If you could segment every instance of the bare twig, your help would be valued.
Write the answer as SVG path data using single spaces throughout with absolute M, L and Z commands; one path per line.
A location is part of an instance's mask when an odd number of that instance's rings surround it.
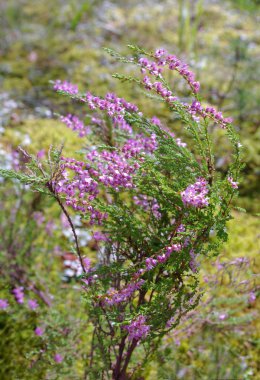
M 50 191 L 54 196 L 63 212 L 67 219 L 71 228 L 74 238 L 76 247 L 76 251 L 80 262 L 81 267 L 84 273 L 86 273 L 86 272 L 81 254 L 79 246 L 78 239 L 73 223 L 67 211 L 52 185 L 50 181 L 49 183 L 48 181 L 47 186 Z

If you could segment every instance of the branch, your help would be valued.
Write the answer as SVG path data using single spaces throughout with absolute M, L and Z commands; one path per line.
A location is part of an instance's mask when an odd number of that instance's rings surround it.
M 80 262 L 80 264 L 84 273 L 86 273 L 86 272 L 81 254 L 79 246 L 78 239 L 73 223 L 67 211 L 56 192 L 55 191 L 51 183 L 49 182 L 48 181 L 47 186 L 50 191 L 54 196 L 63 212 L 67 219 L 71 228 L 74 238 L 76 247 L 76 251 Z

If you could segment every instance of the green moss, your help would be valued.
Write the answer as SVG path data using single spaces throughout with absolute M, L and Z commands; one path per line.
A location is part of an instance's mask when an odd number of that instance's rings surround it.
M 228 224 L 229 240 L 225 245 L 223 249 L 223 255 L 229 258 L 240 257 L 246 256 L 252 259 L 256 259 L 258 255 L 259 251 L 259 232 L 260 218 L 249 214 L 241 213 L 235 213 L 233 218 Z M 257 264 L 260 265 L 260 262 Z
M 12 141 L 12 145 L 15 146 L 22 144 L 23 139 L 25 134 L 31 136 L 32 143 L 28 149 L 30 153 L 36 154 L 39 150 L 44 149 L 47 151 L 51 145 L 55 147 L 59 146 L 64 143 L 64 153 L 70 155 L 82 147 L 81 141 L 74 132 L 70 130 L 62 123 L 57 120 L 53 119 L 31 119 L 27 120 L 20 126 L 19 131 L 10 129 L 7 129 L 4 136 L 4 141 Z

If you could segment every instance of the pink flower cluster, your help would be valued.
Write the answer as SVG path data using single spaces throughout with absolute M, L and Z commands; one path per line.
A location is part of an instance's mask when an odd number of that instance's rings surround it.
M 137 282 L 133 282 L 129 283 L 126 287 L 119 291 L 115 291 L 114 289 L 110 289 L 107 293 L 106 297 L 103 300 L 105 304 L 110 306 L 113 305 L 123 302 L 127 301 L 134 293 L 137 290 L 141 288 L 145 281 L 142 279 Z
M 28 305 L 31 310 L 34 310 L 38 308 L 39 306 L 39 305 L 36 300 L 31 299 L 29 300 L 28 301 Z
M 157 148 L 156 135 L 154 134 L 150 134 L 152 135 L 148 137 L 144 137 L 143 135 L 136 135 L 134 139 L 131 139 L 127 140 L 122 149 L 122 151 L 124 154 L 125 158 L 129 158 L 134 157 L 141 154 L 146 154 L 153 153 L 156 149 Z
M 140 58 L 138 61 L 141 67 L 141 72 L 144 73 L 147 71 L 152 75 L 157 76 L 155 77 L 160 77 L 163 71 L 162 67 L 167 66 L 170 70 L 174 70 L 178 72 L 187 82 L 195 94 L 199 93 L 200 86 L 199 82 L 195 81 L 195 76 L 193 72 L 189 70 L 188 65 L 175 56 L 167 53 L 167 51 L 163 49 L 158 49 L 153 56 L 157 62 L 152 62 L 145 58 Z M 164 97 L 166 96 L 161 95 Z
M 4 310 L 8 308 L 9 306 L 9 305 L 8 301 L 4 299 L 0 299 L 0 310 Z
M 132 320 L 132 322 L 128 325 L 124 326 L 124 330 L 125 328 L 127 330 L 129 334 L 128 339 L 132 341 L 133 340 L 139 341 L 140 340 L 146 338 L 150 330 L 150 326 L 146 324 L 146 317 L 142 315 L 139 315 L 139 316 Z
M 140 64 L 141 68 L 141 72 L 144 73 L 147 71 L 152 75 L 156 76 L 160 76 L 163 70 L 162 69 L 156 62 L 150 61 L 146 58 L 140 58 L 138 62 Z
M 230 184 L 232 188 L 237 189 L 238 187 L 238 183 L 234 181 L 232 177 L 230 175 L 227 179 Z
M 177 316 L 175 316 L 171 317 L 168 321 L 167 320 L 166 327 L 169 328 L 175 323 L 176 323 L 177 318 L 175 317 Z
M 130 298 L 134 292 L 140 288 L 145 282 L 142 278 L 136 282 L 130 282 L 127 287 L 118 292 L 113 289 L 111 289 L 107 292 L 105 296 L 101 296 L 105 304 L 109 305 L 113 305 L 117 303 L 123 302 Z M 135 281 L 139 279 L 144 273 L 153 269 L 158 265 L 167 261 L 173 252 L 179 252 L 182 248 L 181 244 L 177 243 L 170 246 L 166 247 L 165 253 L 156 256 L 156 258 L 150 257 L 145 260 L 145 268 L 140 268 L 135 274 L 134 272 L 133 278 Z
M 198 100 L 194 100 L 191 105 L 188 106 L 188 110 L 189 112 L 192 116 L 194 120 L 198 122 L 199 121 L 199 117 L 197 115 L 204 117 L 206 117 L 206 113 L 200 102 Z
M 139 194 L 141 195 L 135 196 L 133 197 L 134 203 L 139 206 L 141 206 L 144 210 L 148 212 L 151 211 L 155 218 L 159 219 L 161 218 L 161 214 L 159 211 L 160 207 L 156 199 L 148 199 L 150 198 L 146 195 L 145 195 Z
M 200 87 L 200 83 L 196 81 L 195 80 L 195 76 L 193 72 L 189 70 L 188 65 L 173 55 L 168 55 L 166 58 L 166 63 L 167 63 L 170 70 L 176 70 L 187 82 L 191 88 L 196 95 L 199 91 Z
M 74 115 L 69 114 L 66 116 L 61 116 L 60 119 L 63 123 L 65 123 L 67 127 L 74 131 L 77 131 L 79 137 L 83 137 L 91 132 L 89 127 L 84 125 L 84 124 L 78 117 Z
M 93 126 L 97 126 L 103 128 L 107 127 L 105 121 L 94 116 L 91 119 L 91 125 L 87 126 L 76 116 L 74 115 L 69 114 L 65 116 L 61 116 L 60 119 L 67 127 L 76 132 L 78 132 L 78 137 L 83 137 L 90 134 L 91 132 L 91 127 Z M 133 133 L 132 127 L 123 119 L 122 120 L 118 120 L 114 121 L 113 126 L 116 129 L 118 129 L 130 135 Z
M 218 125 L 219 123 L 222 128 L 225 128 L 227 124 L 229 124 L 233 122 L 232 118 L 224 118 L 221 112 L 218 112 L 215 108 L 211 107 L 207 107 L 204 109 L 200 102 L 198 100 L 194 100 L 191 106 L 188 106 L 188 109 L 194 120 L 198 121 L 199 119 L 197 115 L 204 117 L 208 116 L 213 119 Z
M 65 92 L 70 95 L 77 95 L 78 93 L 78 86 L 70 82 L 58 80 L 56 80 L 53 87 L 55 89 L 53 90 Z
M 151 122 L 154 124 L 158 126 L 165 131 L 173 138 L 175 138 L 175 133 L 171 131 L 171 130 L 164 126 L 158 118 L 154 116 L 154 117 L 151 118 Z M 175 140 L 177 145 L 182 147 L 186 147 L 187 145 L 187 144 L 183 142 L 180 138 L 176 138 Z
M 155 77 L 160 78 L 163 71 L 163 67 L 167 66 L 168 69 L 177 71 L 186 81 L 189 85 L 195 95 L 199 92 L 200 86 L 199 82 L 195 81 L 195 76 L 193 72 L 189 70 L 188 65 L 180 60 L 180 59 L 173 55 L 169 55 L 165 49 L 158 49 L 153 56 L 156 61 L 150 61 L 146 58 L 140 58 L 138 62 L 141 67 L 141 71 L 143 74 L 147 72 Z M 212 107 L 207 107 L 204 109 L 198 100 L 194 100 L 191 106 L 187 105 L 188 110 L 195 120 L 198 121 L 197 115 L 204 117 L 208 116 L 215 120 L 215 122 L 219 124 L 224 128 L 228 124 L 232 122 L 232 118 L 224 118 L 221 112 L 219 112 Z M 168 88 L 159 81 L 155 82 L 152 82 L 149 76 L 144 76 L 143 81 L 144 87 L 148 90 L 154 90 L 169 103 L 171 104 L 178 100 Z
M 74 159 L 62 157 L 61 172 L 61 177 L 52 183 L 57 193 L 61 193 L 66 195 L 66 204 L 74 208 L 75 210 L 84 212 L 89 211 L 91 215 L 91 220 L 94 224 L 96 219 L 100 225 L 105 215 L 96 210 L 89 202 L 93 201 L 99 193 L 99 185 L 103 185 L 114 188 L 117 192 L 120 187 L 129 188 L 134 188 L 133 176 L 139 168 L 143 159 L 142 155 L 152 153 L 157 147 L 155 136 L 145 137 L 142 135 L 137 135 L 135 139 L 128 139 L 122 147 L 112 151 L 106 150 L 99 152 L 95 150 L 90 151 L 86 156 L 87 162 L 79 161 Z M 71 180 L 68 170 L 75 172 Z
M 207 181 L 203 178 L 198 178 L 196 182 L 195 183 L 190 185 L 182 192 L 181 191 L 181 196 L 182 200 L 186 207 L 187 206 L 193 206 L 197 208 L 202 208 L 206 206 L 208 206 L 209 202 L 208 203 L 209 199 L 205 196 L 208 194 Z
M 88 200 L 93 200 L 97 196 L 98 192 L 98 183 L 92 178 L 87 170 L 85 170 L 86 163 L 73 159 L 62 157 L 63 162 L 61 166 L 62 174 L 61 178 L 55 181 L 53 181 L 53 185 L 57 193 L 62 193 L 66 195 L 66 204 L 72 207 L 76 210 L 81 211 L 85 211 L 88 204 L 87 200 L 84 199 L 87 193 L 88 195 Z M 67 171 L 68 169 L 72 170 L 75 174 L 73 180 L 70 180 Z
M 93 234 L 93 239 L 97 241 L 109 241 L 109 239 L 108 235 L 99 231 L 95 231 Z
M 177 97 L 173 96 L 173 92 L 168 89 L 159 81 L 157 81 L 153 83 L 148 76 L 144 76 L 143 80 L 143 84 L 146 89 L 149 90 L 154 90 L 167 102 L 171 104 L 177 100 Z
M 178 228 L 177 227 L 176 232 L 181 233 L 181 232 L 185 232 L 186 229 L 184 225 L 182 224 L 180 224 Z
M 131 112 L 138 112 L 138 107 L 132 103 L 125 100 L 125 99 L 117 97 L 114 93 L 109 93 L 103 98 L 95 96 L 88 92 L 85 97 L 80 98 L 81 101 L 87 103 L 91 110 L 97 110 L 106 111 L 109 117 L 113 119 L 113 121 L 119 123 L 119 127 L 129 129 L 130 126 L 126 125 L 124 122 L 124 116 L 126 111 Z M 65 92 L 70 95 L 76 95 L 79 93 L 78 86 L 66 81 L 56 80 L 53 87 L 55 91 L 60 91 Z M 72 116 L 68 115 L 63 121 L 67 124 L 69 128 L 73 127 L 81 130 L 82 126 L 79 121 L 75 119 L 71 120 Z
M 22 287 L 17 287 L 13 289 L 12 292 L 17 303 L 19 304 L 23 304 L 24 302 L 24 288 Z M 28 307 L 32 310 L 38 309 L 39 305 L 37 301 L 33 299 L 29 299 L 28 302 Z
M 91 110 L 95 110 L 98 109 L 102 111 L 106 111 L 109 117 L 110 117 L 116 122 L 120 122 L 124 119 L 125 111 L 134 112 L 138 112 L 137 106 L 129 102 L 122 98 L 117 97 L 114 93 L 108 93 L 105 97 L 105 99 L 95 96 L 88 92 L 85 99 L 81 100 L 86 102 Z
M 93 167 L 88 169 L 90 174 L 96 177 L 98 181 L 106 186 L 112 187 L 116 190 L 119 190 L 119 187 L 131 188 L 133 187 L 132 176 L 140 166 L 138 162 L 131 162 L 127 160 L 132 152 L 133 154 L 133 148 L 131 143 L 129 143 L 129 146 L 124 146 L 120 152 L 113 151 L 109 151 L 105 150 L 100 153 L 96 151 L 93 151 L 87 155 L 88 160 L 94 164 Z
M 115 124 L 115 128 L 117 128 L 126 133 L 130 135 L 133 133 L 132 127 L 123 119 L 124 120 L 117 121 Z
M 159 261 L 153 258 L 147 258 L 145 261 L 146 268 L 148 271 L 152 270 L 157 264 L 158 262 Z
M 139 269 L 134 275 L 135 280 L 146 272 L 151 270 L 155 268 L 158 265 L 167 261 L 173 252 L 180 252 L 182 248 L 181 244 L 177 243 L 178 244 L 173 244 L 165 248 L 165 253 L 158 255 L 154 257 L 150 257 L 145 260 L 145 269 L 143 268 Z
M 224 125 L 232 123 L 233 119 L 231 118 L 224 118 L 222 114 L 222 112 L 219 112 L 212 107 L 206 107 L 205 112 L 206 110 L 206 113 L 211 115 L 217 122 L 219 122 Z
M 157 258 L 158 263 L 162 263 L 166 262 L 173 252 L 180 252 L 181 248 L 181 244 L 177 243 L 170 246 L 166 247 L 166 251 L 162 255 L 158 255 Z
M 17 303 L 22 304 L 24 303 L 24 294 L 23 287 L 17 287 L 15 288 L 14 288 L 12 292 L 14 296 Z

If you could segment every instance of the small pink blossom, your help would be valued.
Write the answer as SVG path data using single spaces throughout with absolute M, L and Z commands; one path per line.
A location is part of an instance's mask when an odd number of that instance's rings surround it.
M 84 257 L 86 258 L 83 258 L 83 264 L 86 271 L 87 273 L 90 269 L 91 265 L 91 261 L 88 257 Z
M 78 86 L 66 81 L 56 80 L 53 88 L 57 91 L 61 91 L 66 93 L 70 95 L 77 95 L 78 93 Z
M 33 219 L 35 220 L 38 227 L 42 225 L 45 220 L 44 214 L 42 213 L 43 212 L 37 211 L 33 213 Z
M 28 301 L 28 305 L 31 310 L 34 310 L 38 308 L 39 306 L 39 305 L 36 300 L 31 299 L 29 300 Z
M 22 304 L 24 303 L 24 296 L 23 287 L 18 287 L 14 288 L 12 292 L 17 303 Z
M 63 359 L 62 355 L 61 355 L 57 353 L 57 354 L 54 355 L 54 360 L 56 363 L 60 363 L 64 360 Z
M 8 301 L 4 299 L 0 299 L 0 310 L 4 310 L 8 308 L 9 306 L 9 305 Z
M 124 327 L 128 332 L 129 334 L 128 339 L 131 340 L 140 340 L 146 337 L 148 334 L 150 330 L 150 326 L 145 323 L 146 321 L 146 317 L 142 315 L 139 315 L 138 317 L 132 320 L 130 324 Z
M 181 193 L 181 197 L 183 202 L 186 206 L 192 206 L 198 208 L 202 208 L 206 206 L 208 206 L 209 202 L 208 203 L 209 199 L 205 196 L 208 194 L 207 181 L 203 178 L 198 178 L 196 182 L 195 183 L 190 185 Z
M 45 150 L 44 149 L 40 149 L 42 150 L 39 150 L 37 154 L 37 158 L 40 159 L 44 158 L 45 154 Z
M 256 299 L 256 294 L 254 292 L 250 292 L 248 300 L 250 304 L 254 303 Z
M 40 336 L 42 336 L 44 332 L 42 328 L 40 327 L 36 327 L 34 331 L 35 335 Z
M 238 187 L 238 182 L 235 182 L 231 176 L 230 175 L 227 179 L 230 184 L 232 188 L 237 189 Z

